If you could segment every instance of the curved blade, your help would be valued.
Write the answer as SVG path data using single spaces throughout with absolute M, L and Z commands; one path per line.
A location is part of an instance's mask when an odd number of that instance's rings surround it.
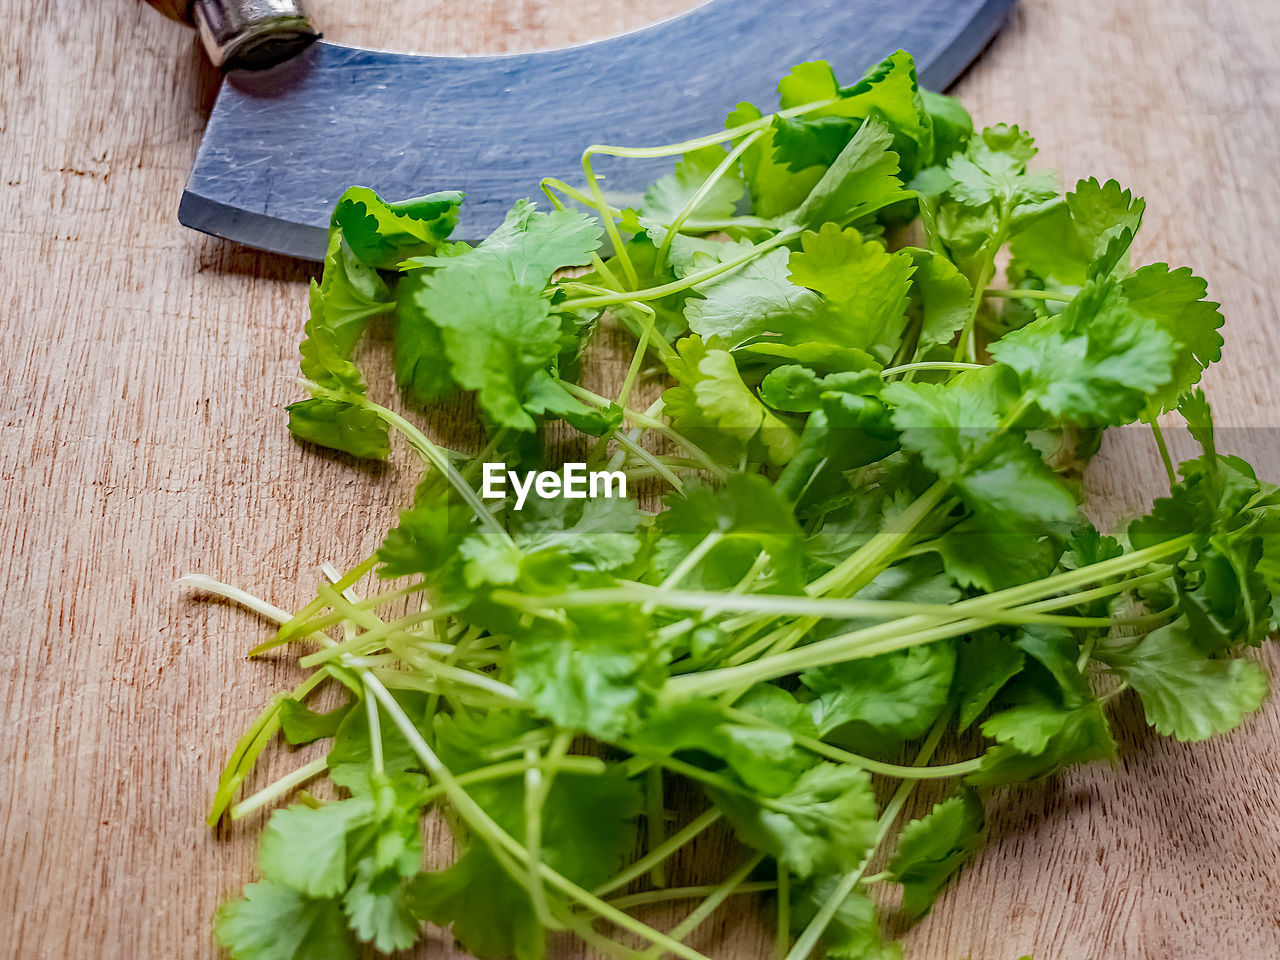
M 269 71 L 228 75 L 219 96 L 179 208 L 179 220 L 189 227 L 259 248 L 312 259 L 323 258 L 329 212 L 343 189 L 358 182 L 393 200 L 448 188 L 468 194 L 457 236 L 475 240 L 494 229 L 514 200 L 535 194 L 544 175 L 581 183 L 580 152 L 590 143 L 649 145 L 675 142 L 715 130 L 738 101 L 776 104 L 776 82 L 795 62 L 827 58 L 846 83 L 899 47 L 914 54 L 923 85 L 942 90 L 956 78 L 998 30 L 1015 0 L 711 0 L 686 14 L 625 35 L 563 49 L 506 56 L 446 57 L 398 54 L 319 42 L 293 60 Z M 600 164 L 611 196 L 636 193 L 671 165 L 671 160 Z

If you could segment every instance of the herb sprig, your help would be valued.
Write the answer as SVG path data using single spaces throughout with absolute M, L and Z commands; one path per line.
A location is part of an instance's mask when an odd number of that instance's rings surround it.
M 845 88 L 824 62 L 799 64 L 780 82 L 777 112 L 739 104 L 721 132 L 659 148 L 588 147 L 581 189 L 547 178 L 547 213 L 522 200 L 479 246 L 449 240 L 463 197 L 445 192 L 393 204 L 355 186 L 336 205 L 323 278 L 312 286 L 300 381 L 311 395 L 288 409 L 295 436 L 357 457 L 388 458 L 398 434 L 427 469 L 414 501 L 374 555 L 344 574 L 332 569 L 311 603 L 292 614 L 205 577 L 190 580 L 280 623 L 278 633 L 251 652 L 297 647 L 307 678 L 272 699 L 236 746 L 219 783 L 209 823 L 260 811 L 323 776 L 336 800 L 307 794 L 273 814 L 261 839 L 261 878 L 218 912 L 217 938 L 239 960 L 355 957 L 357 940 L 386 953 L 411 946 L 431 921 L 480 957 L 542 958 L 549 931 L 569 930 L 601 955 L 706 959 L 685 940 L 731 896 L 763 895 L 775 909 L 778 957 L 871 960 L 901 955 L 882 935 L 877 912 L 891 903 L 917 921 L 982 840 L 984 788 L 1045 778 L 1073 764 L 1115 756 L 1107 705 L 1132 689 L 1157 732 L 1193 741 L 1232 729 L 1263 702 L 1267 678 L 1241 651 L 1274 630 L 1280 583 L 1280 492 L 1239 459 L 1218 452 L 1200 374 L 1220 356 L 1222 315 L 1190 270 L 1128 264 L 1145 205 L 1113 181 L 1084 180 L 1064 196 L 1024 130 L 1003 125 L 976 131 L 958 101 L 919 89 L 911 57 L 900 51 Z M 590 439 L 589 465 L 665 486 L 662 509 L 648 513 L 630 499 L 531 503 L 523 512 L 478 496 L 478 464 L 544 465 L 543 425 L 555 419 Z M 1170 492 L 1119 536 L 1104 536 L 1081 514 L 1076 476 L 1106 426 L 1148 423 L 1169 471 Z M 488 443 L 472 458 L 441 447 L 407 417 L 373 401 L 352 355 L 370 320 L 392 318 L 396 383 L 413 406 L 460 391 L 474 392 Z M 615 397 L 599 396 L 576 383 L 602 319 L 635 334 L 634 356 Z M 705 831 L 727 823 L 742 845 L 722 882 L 675 885 L 667 864 Z M 592 165 L 597 158 L 681 158 L 633 209 L 613 207 Z M 258 759 L 280 734 L 292 745 L 330 740 L 327 755 L 238 800 Z M 1178 409 L 1203 453 L 1173 465 L 1155 418 Z M 695 904 L 675 929 L 660 932 L 631 911 L 668 900 Z M 931 812 L 898 826 L 914 787 L 926 779 L 949 785 Z M 454 836 L 452 855 L 424 852 L 420 822 L 438 816 Z M 678 780 L 698 792 L 700 811 L 671 823 L 668 795 Z M 634 404 L 653 363 L 668 388 L 646 411 Z M 318 714 L 305 701 L 323 686 L 343 691 L 341 707 Z M 374 571 L 394 584 L 362 598 L 354 588 Z

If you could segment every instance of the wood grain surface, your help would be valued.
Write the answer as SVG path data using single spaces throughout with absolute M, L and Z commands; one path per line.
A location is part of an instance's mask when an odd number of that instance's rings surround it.
M 364 471 L 306 452 L 290 440 L 280 407 L 297 395 L 292 382 L 310 267 L 200 236 L 180 228 L 173 215 L 216 84 L 190 33 L 130 0 L 0 0 L 0 287 L 4 324 L 0 515 L 5 637 L 0 643 L 0 955 L 24 958 L 215 958 L 208 919 L 219 900 L 251 876 L 258 821 L 211 834 L 201 822 L 224 755 L 260 703 L 291 676 L 289 668 L 243 660 L 264 627 L 238 610 L 188 598 L 174 578 L 198 570 L 233 581 L 286 607 L 305 601 L 323 560 L 345 565 L 367 555 L 394 517 L 413 472 L 405 463 Z M 1038 135 L 1043 159 L 1066 175 L 1114 176 L 1149 200 L 1137 257 L 1195 265 L 1227 313 L 1225 359 L 1207 380 L 1230 448 L 1247 448 L 1267 477 L 1280 480 L 1280 294 L 1271 275 L 1280 261 L 1280 3 L 1263 0 L 1024 0 L 1020 12 L 958 88 L 980 122 L 1017 121 Z M 1120 704 L 1121 761 L 994 797 L 992 843 L 908 941 L 914 960 L 1010 960 L 1032 951 L 1037 960 L 1206 960 L 1280 955 L 1280 701 L 1236 734 L 1188 747 L 1148 735 L 1131 701 Z M 331 39 L 440 53 L 551 47 L 629 28 L 693 4 L 679 0 L 311 0 Z M 1134 434 L 1112 439 L 1090 476 L 1095 511 L 1113 519 L 1136 509 L 1160 484 L 1154 453 Z M 764 955 L 741 902 L 706 924 L 694 944 L 727 959 Z M 621 77 L 604 77 L 595 95 L 644 98 Z M 421 956 L 458 956 L 441 936 Z

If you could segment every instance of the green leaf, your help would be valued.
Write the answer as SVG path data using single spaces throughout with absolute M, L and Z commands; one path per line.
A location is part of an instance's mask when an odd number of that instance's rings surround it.
M 1150 396 L 1171 382 L 1172 368 L 1178 351 L 1174 340 L 1155 320 L 1140 313 L 1114 281 L 1105 279 L 1089 282 L 1060 315 L 1038 319 L 990 344 L 991 355 L 1019 372 L 1024 390 L 1048 413 L 1069 422 L 1086 425 L 1119 425 L 1136 419 L 1148 405 Z
M 1149 410 L 1165 412 L 1174 408 L 1180 395 L 1198 383 L 1205 367 L 1220 360 L 1223 341 L 1219 331 L 1225 321 L 1217 303 L 1205 299 L 1207 288 L 1205 281 L 1185 267 L 1171 270 L 1167 264 L 1155 263 L 1143 267 L 1122 281 L 1120 289 L 1130 308 L 1173 340 L 1175 346 L 1170 379 L 1152 394 L 1148 402 Z
M 887 127 L 878 119 L 868 118 L 815 185 L 798 209 L 784 218 L 787 223 L 810 229 L 817 229 L 828 222 L 842 227 L 910 196 L 898 175 L 899 157 L 889 149 L 894 139 Z
M 832 223 L 825 223 L 818 232 L 807 231 L 801 235 L 801 250 L 791 254 L 788 261 L 791 283 L 816 291 L 821 296 L 824 310 L 811 317 L 803 317 L 801 326 L 790 335 L 793 341 L 798 337 L 856 346 L 886 363 L 893 354 L 902 338 L 911 277 L 915 268 L 912 257 L 904 253 L 888 253 L 879 242 L 864 240 L 856 229 L 841 229 Z
M 692 289 L 699 295 L 686 300 L 685 313 L 690 329 L 704 338 L 720 337 L 733 349 L 767 333 L 793 330 L 798 326 L 814 327 L 822 323 L 814 317 L 819 307 L 818 298 L 788 278 L 788 251 L 779 247 L 727 273 L 695 285 Z M 747 243 L 725 242 L 715 260 L 723 261 L 739 255 L 751 246 Z
M 369 267 L 391 270 L 410 257 L 433 253 L 436 247 L 446 239 L 456 224 L 460 205 L 464 195 L 456 191 L 445 191 L 389 204 L 368 187 L 352 186 L 345 191 L 333 210 L 332 223 L 338 228 L 358 260 Z
M 1005 685 L 1023 669 L 1025 656 L 1008 635 L 995 630 L 987 630 L 962 639 L 957 644 L 957 662 L 954 677 L 953 691 L 958 703 L 957 729 L 964 731 L 982 714 Z
M 967 320 L 973 297 L 972 287 L 967 279 L 947 257 L 920 248 L 906 247 L 900 252 L 910 257 L 915 269 L 911 276 L 911 292 L 908 310 L 908 329 L 917 331 L 915 353 L 925 353 L 930 347 L 949 344 Z
M 385 460 L 390 454 L 390 440 L 387 425 L 375 414 L 366 408 L 344 401 L 319 398 L 312 398 L 288 405 L 290 431 L 296 438 L 363 458 Z
M 420 403 L 427 403 L 442 397 L 456 388 L 450 369 L 441 331 L 421 307 L 419 299 L 425 290 L 431 275 L 427 271 L 417 270 L 403 276 L 397 287 L 396 296 L 394 350 L 395 373 L 397 385 Z
M 966 778 L 973 785 L 994 785 L 1039 779 L 1051 775 L 1068 766 L 1093 760 L 1115 758 L 1115 745 L 1100 704 L 1093 701 L 1065 708 L 1046 700 L 1035 700 L 993 715 L 982 724 L 982 732 L 998 742 L 984 754 L 982 769 Z
M 627 744 L 644 756 L 688 755 L 687 759 L 700 765 L 712 766 L 703 759 L 704 754 L 720 759 L 744 785 L 769 796 L 780 796 L 792 788 L 801 774 L 814 764 L 812 755 L 796 746 L 793 732 L 813 735 L 817 733 L 804 707 L 785 691 L 772 685 L 761 684 L 754 687 L 736 704 L 736 708 L 768 720 L 774 727 L 757 726 L 728 718 L 722 704 L 710 700 L 698 699 L 665 704 L 646 717 L 644 725 Z
M 720 145 L 710 145 L 684 155 L 676 165 L 674 172 L 658 179 L 645 192 L 643 210 L 645 216 L 667 224 L 671 223 L 718 166 L 725 160 L 727 153 Z M 725 219 L 734 215 L 737 203 L 745 191 L 745 184 L 736 170 L 731 169 L 718 179 L 710 191 L 698 204 L 691 215 L 693 219 Z
M 775 132 L 771 126 L 742 154 L 740 165 L 750 193 L 752 213 L 767 218 L 781 215 L 793 210 L 802 203 L 824 172 L 822 167 L 816 166 L 797 173 L 790 172 L 786 163 L 780 163 L 773 159 Z M 763 118 L 760 109 L 749 103 L 740 103 L 726 118 L 726 129 L 732 129 L 750 124 Z
M 1076 513 L 1075 498 L 1043 462 L 1039 455 L 1015 432 L 1002 429 L 1001 411 L 1013 394 L 1007 370 L 997 366 L 961 373 L 943 384 L 893 383 L 886 386 L 882 395 L 893 407 L 893 422 L 902 433 L 903 446 L 920 454 L 926 465 L 944 479 L 951 481 L 969 506 L 977 511 L 990 530 L 1019 530 L 1019 524 L 1031 520 L 1036 534 L 1040 524 L 1071 519 Z
M 777 489 L 762 476 L 751 474 L 733 474 L 717 489 L 695 481 L 686 485 L 682 493 L 670 493 L 665 501 L 667 509 L 657 516 L 658 537 L 652 563 L 655 573 L 665 580 L 709 534 L 719 539 L 694 568 L 686 572 L 678 586 L 690 590 L 729 590 L 747 574 L 762 551 L 768 555 L 770 565 L 767 571 L 773 583 L 792 591 L 800 588 L 800 552 L 804 536 L 789 505 L 779 495 Z
M 308 898 L 294 889 L 273 882 L 261 882 L 246 885 L 243 899 L 228 902 L 219 908 L 215 924 L 217 942 L 236 960 L 354 960 L 355 955 L 341 910 L 336 900 Z
M 776 857 L 780 864 L 802 877 L 829 872 L 847 872 L 856 868 L 875 841 L 877 808 L 869 777 L 864 770 L 821 762 L 804 772 L 787 793 L 766 806 L 726 792 L 714 791 L 716 800 L 738 832 L 747 843 Z
M 787 109 L 809 103 L 836 98 L 836 102 L 805 115 L 805 122 L 817 124 L 836 118 L 861 119 L 873 117 L 885 123 L 893 134 L 895 148 L 906 160 L 905 167 L 913 170 L 917 164 L 930 162 L 934 154 L 933 121 L 920 91 L 913 58 L 906 51 L 898 50 L 872 68 L 852 87 L 840 88 L 830 65 L 825 60 L 798 64 L 778 83 L 782 108 Z M 778 159 L 784 159 L 785 146 L 777 152 Z
M 1092 178 L 1077 182 L 1074 192 L 1068 193 L 1065 202 L 1015 236 L 1010 245 L 1014 260 L 1010 275 L 1016 277 L 1029 273 L 1041 279 L 1052 288 L 1074 290 L 1083 286 L 1093 275 L 1109 275 L 1126 252 L 1141 224 L 1145 203 L 1141 197 L 1135 198 L 1113 179 L 1101 184 Z
M 675 344 L 676 356 L 667 359 L 669 370 L 680 385 L 667 390 L 663 396 L 667 413 L 676 429 L 723 462 L 736 465 L 743 456 L 775 464 L 785 463 L 794 452 L 798 438 L 790 426 L 767 409 L 742 381 L 732 355 L 724 342 L 712 337 L 707 341 L 692 335 Z
M 1016 127 L 1003 124 L 986 128 L 970 140 L 964 153 L 953 155 L 945 166 L 952 179 L 951 193 L 964 204 L 977 207 L 993 203 L 1002 205 L 1011 211 L 1024 204 L 1037 204 L 1057 196 L 1058 184 L 1051 173 L 1027 171 L 1027 164 L 1037 153 L 1032 137 Z
M 849 894 L 837 907 L 819 942 L 820 955 L 830 960 L 902 960 L 903 954 L 898 943 L 883 944 L 875 903 L 866 895 L 856 891 Z M 842 877 L 830 876 L 809 884 L 795 884 L 792 888 L 791 926 L 793 934 L 799 935 L 833 894 Z
M 579 507 L 559 501 L 530 500 L 525 509 L 518 514 L 519 520 L 513 531 L 513 540 L 526 557 L 542 551 L 554 551 L 605 572 L 617 570 L 633 561 L 641 547 L 640 528 L 647 518 L 633 499 L 619 497 L 585 499 Z
M 379 952 L 388 953 L 409 948 L 418 940 L 420 924 L 412 909 L 407 889 L 400 877 L 381 878 L 373 876 L 372 861 L 365 860 L 343 899 L 343 909 L 347 916 L 350 928 L 361 941 L 372 944 Z
M 341 723 L 351 708 L 352 704 L 348 703 L 326 713 L 316 713 L 294 698 L 287 698 L 280 703 L 280 713 L 281 727 L 287 741 L 292 745 L 302 745 L 335 735 Z
M 954 646 L 948 641 L 910 647 L 905 650 L 804 671 L 799 679 L 814 696 L 809 708 L 824 739 L 842 743 L 859 744 L 866 739 L 865 731 L 870 730 L 877 745 L 892 744 L 917 737 L 926 732 L 947 702 L 956 662 Z
M 472 844 L 454 865 L 443 871 L 422 874 L 411 883 L 409 896 L 413 911 L 420 918 L 451 930 L 452 934 L 467 951 L 480 958 L 513 958 L 517 960 L 543 960 L 546 934 L 538 920 L 525 887 L 514 882 L 484 846 Z
M 1257 710 L 1265 699 L 1268 685 L 1266 676 L 1257 663 L 1235 658 L 1214 659 L 1206 657 L 1191 637 L 1189 623 L 1185 617 L 1155 630 L 1137 642 L 1110 644 L 1096 655 L 1132 686 L 1142 700 L 1148 723 L 1162 735 L 1171 735 L 1184 742 L 1201 740 L 1236 728 L 1247 715 Z
M 569 609 L 563 624 L 540 618 L 525 631 L 511 652 L 514 687 L 541 715 L 563 727 L 584 730 L 604 739 L 615 738 L 635 726 L 641 708 L 651 701 L 664 676 L 648 631 L 648 621 L 628 606 L 599 607 Z
M 598 221 L 570 211 L 537 212 L 527 200 L 517 204 L 500 227 L 473 252 L 446 259 L 411 296 L 415 306 L 439 330 L 453 379 L 463 388 L 478 391 L 480 405 L 496 424 L 520 430 L 532 430 L 536 424 L 522 404 L 532 379 L 552 363 L 560 347 L 561 325 L 542 292 L 554 269 L 587 261 L 597 248 L 601 230 Z
M 943 887 L 968 858 L 981 841 L 984 822 L 982 806 L 975 791 L 966 791 L 932 807 L 930 814 L 904 825 L 898 839 L 896 849 L 888 868 L 894 879 L 903 886 L 903 911 L 909 920 L 918 920 L 928 913 Z
M 329 897 L 341 894 L 348 886 L 347 833 L 374 820 L 374 804 L 368 797 L 358 796 L 313 808 L 299 803 L 276 811 L 272 816 L 262 836 L 259 859 L 263 874 L 270 881 L 290 887 L 310 897 Z

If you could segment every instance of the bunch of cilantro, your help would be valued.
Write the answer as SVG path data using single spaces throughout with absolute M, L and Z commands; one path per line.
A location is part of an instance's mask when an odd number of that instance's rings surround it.
M 297 437 L 361 458 L 386 459 L 399 435 L 428 468 L 412 503 L 372 558 L 321 585 L 313 602 L 293 615 L 208 579 L 196 581 L 282 623 L 254 654 L 294 644 L 308 677 L 269 703 L 233 751 L 209 820 L 258 811 L 320 776 L 329 783 L 271 814 L 261 840 L 260 878 L 218 912 L 216 936 L 237 960 L 356 957 L 360 941 L 384 953 L 408 948 L 434 923 L 478 957 L 542 958 L 550 931 L 570 931 L 599 955 L 706 960 L 686 939 L 730 898 L 771 910 L 782 960 L 901 957 L 883 935 L 877 911 L 918 920 L 981 840 L 985 791 L 1115 755 L 1107 704 L 1131 690 L 1154 730 L 1189 742 L 1233 729 L 1264 700 L 1266 677 L 1242 652 L 1275 629 L 1280 582 L 1280 492 L 1217 447 L 1200 374 L 1220 356 L 1222 317 L 1190 270 L 1128 262 L 1145 205 L 1113 182 L 1082 181 L 1064 195 L 1052 175 L 1032 168 L 1032 137 L 1004 124 L 978 131 L 957 101 L 919 89 L 912 59 L 900 51 L 845 88 L 824 62 L 800 64 L 781 80 L 777 112 L 740 104 L 720 132 L 668 148 L 589 148 L 581 188 L 544 180 L 548 211 L 523 200 L 482 244 L 449 241 L 463 197 L 445 192 L 394 204 L 354 187 L 336 205 L 322 281 L 312 284 L 301 371 L 310 396 L 288 410 Z M 1169 494 L 1119 536 L 1103 536 L 1080 511 L 1078 475 L 1104 427 L 1148 423 L 1169 470 Z M 535 501 L 522 510 L 477 495 L 478 465 L 548 466 L 547 422 L 586 438 L 589 465 L 662 487 L 661 510 L 643 511 L 634 499 Z M 407 417 L 373 401 L 352 355 L 372 318 L 392 324 L 396 382 L 410 411 L 459 392 L 473 393 L 484 447 L 471 457 L 436 444 Z M 577 384 L 602 321 L 632 331 L 635 356 L 618 390 L 606 398 Z M 611 206 L 592 161 L 681 155 L 633 209 Z M 740 852 L 714 878 L 676 879 L 667 863 L 706 830 L 732 831 Z M 327 754 L 237 801 L 257 758 L 280 734 L 291 745 L 328 741 Z M 1203 452 L 1174 467 L 1155 418 L 1177 409 Z M 641 915 L 663 901 L 690 905 L 675 928 L 659 931 Z M 900 825 L 914 787 L 927 779 L 940 802 Z M 427 817 L 450 831 L 453 850 L 423 850 Z M 341 692 L 337 709 L 317 713 L 306 698 L 324 687 Z M 365 597 L 353 588 L 372 571 L 392 584 Z M 644 410 L 633 399 L 656 379 L 666 390 Z

